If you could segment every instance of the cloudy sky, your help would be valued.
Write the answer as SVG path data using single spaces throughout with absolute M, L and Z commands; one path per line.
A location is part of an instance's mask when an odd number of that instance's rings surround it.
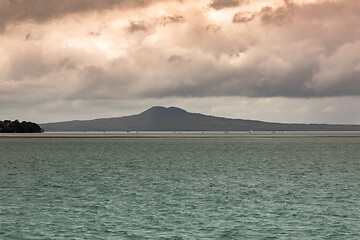
M 194 112 L 227 117 L 282 122 L 351 123 L 360 124 L 360 0 L 207 0 L 75 0 L 0 0 L 0 119 L 14 119 L 44 122 L 121 116 L 138 113 L 154 105 L 175 106 Z

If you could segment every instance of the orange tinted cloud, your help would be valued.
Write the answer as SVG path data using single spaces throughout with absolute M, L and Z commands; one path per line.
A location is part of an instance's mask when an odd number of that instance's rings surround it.
M 254 98 L 291 98 L 356 97 L 360 95 L 360 15 L 360 2 L 356 0 L 316 1 L 266 1 L 257 0 L 251 1 L 151 1 L 107 1 L 33 1 L 35 7 L 41 2 L 47 5 L 42 9 L 32 8 L 27 1 L 0 1 L 0 19 L 6 29 L 0 36 L 0 67 L 1 99 L 31 99 L 35 101 L 85 101 L 142 99 L 187 98 L 249 97 Z M 53 4 L 60 4 L 59 9 Z

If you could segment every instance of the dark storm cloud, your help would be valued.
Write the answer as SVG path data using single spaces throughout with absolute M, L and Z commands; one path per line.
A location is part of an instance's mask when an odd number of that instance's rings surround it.
M 8 23 L 31 20 L 39 22 L 43 22 L 54 18 L 58 18 L 68 14 L 79 13 L 89 11 L 99 11 L 118 7 L 121 8 L 129 8 L 145 6 L 155 2 L 168 1 L 171 0 L 60 0 L 62 1 L 54 0 L 0 0 L 0 31 L 4 29 Z
M 141 93 L 141 97 L 164 97 L 175 96 L 182 97 L 233 96 L 264 97 L 273 97 L 282 96 L 294 98 L 315 96 L 318 97 L 326 96 L 329 94 L 324 91 L 318 93 L 315 89 L 307 88 L 305 79 L 311 79 L 313 69 L 312 66 L 300 66 L 292 71 L 289 75 L 277 77 L 276 81 L 262 72 L 265 70 L 260 67 L 255 67 L 243 69 L 231 68 L 226 68 L 215 63 L 210 66 L 206 63 L 195 62 L 194 60 L 188 63 L 182 62 L 181 68 L 188 69 L 186 73 L 179 74 L 181 70 L 168 75 L 172 81 L 170 85 L 164 80 L 164 84 L 156 88 L 149 89 L 145 89 Z M 174 64 L 179 65 L 179 62 L 171 62 Z M 352 95 L 348 91 L 347 95 Z M 196 64 L 196 68 L 192 66 Z
M 236 96 L 259 97 L 278 97 L 299 98 L 345 96 L 355 96 L 360 95 L 360 72 L 350 70 L 351 66 L 347 66 L 349 71 L 343 70 L 347 73 L 341 74 L 341 78 L 329 79 L 329 76 L 324 75 L 334 59 L 338 59 L 338 53 L 324 60 L 320 67 L 317 56 L 321 51 L 306 50 L 307 44 L 299 46 L 286 46 L 286 48 L 304 52 L 303 55 L 294 59 L 290 55 L 282 53 L 275 57 L 274 53 L 279 51 L 278 49 L 268 50 L 262 48 L 252 51 L 240 53 L 258 57 L 250 59 L 247 63 L 230 66 L 227 62 L 237 61 L 237 56 L 230 57 L 222 62 L 203 55 L 194 56 L 189 62 L 184 56 L 176 55 L 171 55 L 166 59 L 155 55 L 150 51 L 144 51 L 137 56 L 143 59 L 151 58 L 154 63 L 144 62 L 135 68 L 125 64 L 121 70 L 116 67 L 103 69 L 91 67 L 85 69 L 77 89 L 70 97 L 70 99 L 113 99 L 132 96 L 138 98 L 194 97 L 210 97 Z M 137 69 L 142 69 L 139 73 Z

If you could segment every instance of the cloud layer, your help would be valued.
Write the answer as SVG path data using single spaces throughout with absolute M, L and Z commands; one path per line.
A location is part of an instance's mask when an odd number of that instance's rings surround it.
M 143 1 L 113 0 L 100 1 L 90 0 L 66 1 L 14 0 L 0 0 L 0 68 L 0 101 L 4 103 L 9 101 L 15 103 L 53 101 L 108 101 L 138 99 L 237 97 L 264 98 L 311 98 L 356 97 L 360 95 L 360 2 L 356 0 L 301 1 L 279 0 L 271 2 L 258 0 L 250 1 L 219 0 L 209 1 L 172 0 Z
M 136 8 L 143 7 L 159 2 L 172 1 L 170 0 L 100 0 L 102 1 L 96 0 L 61 0 L 63 1 L 49 0 L 45 1 L 41 0 L 0 0 L 0 27 L 4 28 L 9 23 L 26 21 L 30 20 L 40 22 L 48 21 L 55 18 L 60 18 L 70 14 L 82 14 L 91 11 L 98 11 L 109 10 L 118 8 L 123 10 L 129 8 Z

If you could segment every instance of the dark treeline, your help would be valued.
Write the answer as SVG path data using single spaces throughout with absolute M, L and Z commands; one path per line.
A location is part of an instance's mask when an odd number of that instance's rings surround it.
M 43 131 L 43 129 L 37 124 L 32 122 L 28 122 L 24 121 L 20 122 L 18 120 L 12 121 L 8 120 L 4 120 L 6 121 L 0 121 L 0 133 L 42 133 Z

